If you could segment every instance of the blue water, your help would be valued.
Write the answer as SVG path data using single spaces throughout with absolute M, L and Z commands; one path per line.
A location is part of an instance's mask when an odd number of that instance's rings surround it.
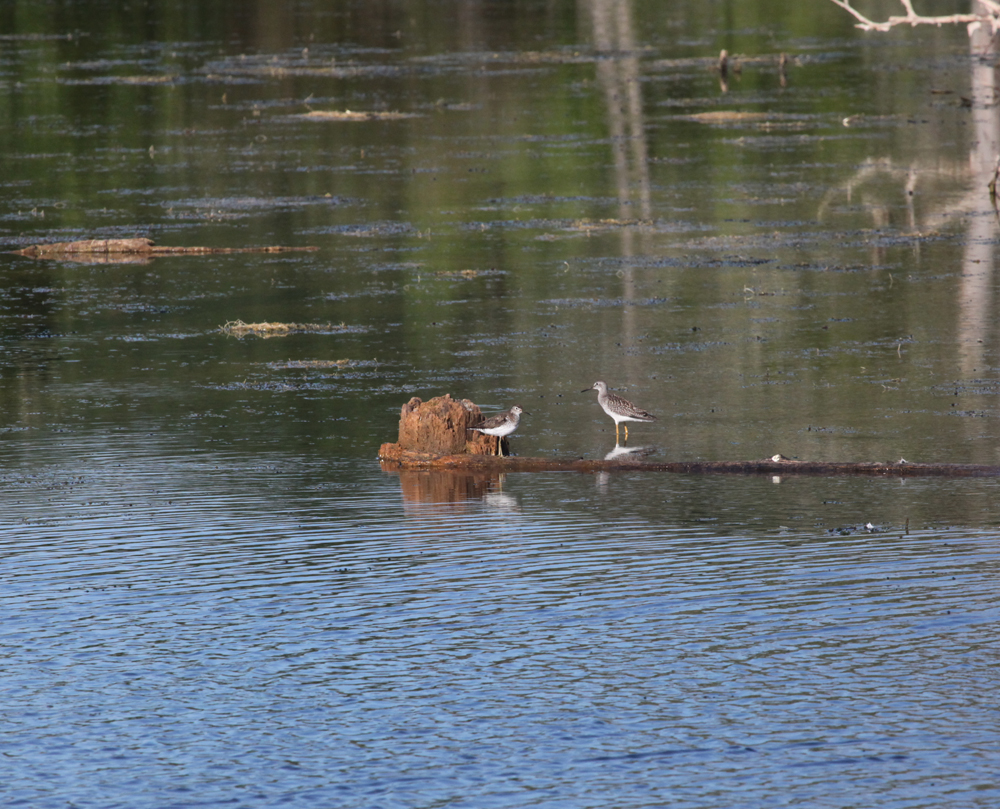
M 40 452 L 32 471 L 10 467 L 0 481 L 5 508 L 0 521 L 0 601 L 5 717 L 0 804 L 31 807 L 414 806 L 952 807 L 993 806 L 999 800 L 995 649 L 999 616 L 995 530 L 923 522 L 841 523 L 814 499 L 835 491 L 842 513 L 937 507 L 946 518 L 950 497 L 991 494 L 993 481 L 923 482 L 690 478 L 657 474 L 600 478 L 577 474 L 511 475 L 502 480 L 406 478 L 380 470 L 374 461 L 272 456 L 255 465 L 235 454 L 176 454 L 154 445 L 139 459 L 125 437 L 90 448 L 77 436 L 75 457 L 65 441 Z M 732 517 L 751 506 L 793 524 L 759 527 Z
M 909 461 L 1000 464 L 1000 334 L 996 327 L 998 222 L 987 192 L 999 140 L 990 59 L 970 56 L 964 27 L 863 34 L 833 5 L 671 3 L 605 2 L 196 4 L 69 2 L 0 16 L 0 226 L 0 805 L 34 809 L 564 807 L 956 809 L 999 806 L 1000 481 L 520 473 L 500 478 L 384 471 L 375 459 L 409 397 L 466 396 L 492 414 L 518 403 L 529 412 L 511 443 L 519 455 L 601 458 L 614 447 L 614 426 L 584 389 L 599 378 L 660 418 L 631 432 L 659 460 L 748 460 L 782 454 L 807 461 Z M 5 252 L 41 242 L 148 235 L 164 246 L 315 246 L 312 252 L 176 256 L 145 262 L 35 260 Z M 318 326 L 275 339 L 227 336 L 218 327 L 233 320 Z M 743 60 L 726 88 L 713 69 L 722 46 Z M 308 111 L 373 113 L 367 122 L 303 118 Z

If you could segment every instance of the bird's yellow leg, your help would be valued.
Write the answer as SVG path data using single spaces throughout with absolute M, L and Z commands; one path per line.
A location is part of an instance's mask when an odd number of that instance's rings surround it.
M 628 437 L 628 431 L 627 424 L 624 425 L 625 436 L 625 440 L 627 443 Z

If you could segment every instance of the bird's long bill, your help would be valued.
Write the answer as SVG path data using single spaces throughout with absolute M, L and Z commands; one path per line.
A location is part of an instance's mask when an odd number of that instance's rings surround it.
M 590 388 L 584 389 L 579 392 L 587 392 L 593 389 L 592 387 Z

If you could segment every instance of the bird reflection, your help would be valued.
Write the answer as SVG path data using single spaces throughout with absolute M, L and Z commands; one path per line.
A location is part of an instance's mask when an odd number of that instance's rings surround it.
M 513 513 L 520 512 L 520 503 L 516 497 L 503 491 L 503 485 L 506 476 L 503 474 L 499 474 L 482 498 L 483 505 L 492 510 Z
M 605 455 L 604 460 L 614 460 L 623 458 L 627 456 L 636 459 L 646 457 L 656 452 L 657 448 L 652 445 L 632 447 L 628 447 L 622 443 L 616 443 L 615 447 Z
M 491 510 L 500 512 L 511 513 L 520 513 L 520 504 L 517 498 L 513 495 L 499 491 L 491 491 L 484 495 L 482 499 L 483 505 Z
M 516 497 L 503 491 L 504 474 L 484 473 L 453 470 L 404 470 L 394 470 L 400 480 L 403 505 L 407 513 L 425 517 L 429 513 L 450 514 L 466 509 L 478 501 L 489 509 L 508 513 L 518 511 L 520 506 Z

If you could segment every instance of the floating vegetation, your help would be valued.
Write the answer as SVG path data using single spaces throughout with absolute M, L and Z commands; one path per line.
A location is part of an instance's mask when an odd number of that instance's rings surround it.
M 266 338 L 284 336 L 296 333 L 338 333 L 353 330 L 343 324 L 336 325 L 331 323 L 321 324 L 307 324 L 274 322 L 246 323 L 241 320 L 229 321 L 219 328 L 219 331 L 229 336 L 240 338 L 250 335 Z
M 446 270 L 436 271 L 434 274 L 439 277 L 475 278 L 482 275 L 493 274 L 499 274 L 494 271 L 469 269 L 462 270 Z
M 683 117 L 703 123 L 723 123 L 772 120 L 777 117 L 773 113 L 726 110 L 718 110 L 692 114 Z
M 714 110 L 677 117 L 709 125 L 752 124 L 762 129 L 802 129 L 815 123 L 804 116 L 762 112 L 730 110 Z
M 122 76 L 111 75 L 82 79 L 67 78 L 61 82 L 68 85 L 113 85 L 117 84 L 134 85 L 160 85 L 176 83 L 180 78 L 176 75 L 136 75 Z
M 309 120 L 351 122 L 381 120 L 395 120 L 420 117 L 418 113 L 408 113 L 393 111 L 353 111 L 349 110 L 337 111 L 314 111 L 293 116 L 294 117 Z
M 343 368 L 360 364 L 356 361 L 348 359 L 339 359 L 337 360 L 291 360 L 286 362 L 274 363 L 269 363 L 267 367 L 276 370 L 303 369 L 316 369 Z
M 209 247 L 159 246 L 147 238 L 80 240 L 69 242 L 45 243 L 36 244 L 14 252 L 13 254 L 37 258 L 49 258 L 53 259 L 70 258 L 76 261 L 78 256 L 136 256 L 211 255 L 237 253 L 315 252 L 318 248 L 313 246 L 298 247 L 280 246 L 246 247 L 229 248 Z
M 635 219 L 624 219 L 608 218 L 599 220 L 589 219 L 578 219 L 568 225 L 568 229 L 578 231 L 588 232 L 606 230 L 614 230 L 628 228 L 644 227 L 652 224 L 649 220 Z

